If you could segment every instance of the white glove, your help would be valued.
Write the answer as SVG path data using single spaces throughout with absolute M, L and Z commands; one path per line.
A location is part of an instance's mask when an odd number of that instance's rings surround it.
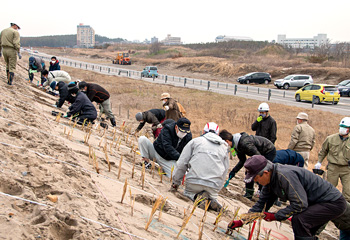
M 316 169 L 320 169 L 321 165 L 322 164 L 318 162 L 314 167 Z
M 164 110 L 166 111 L 169 110 L 169 106 L 164 106 Z
M 162 128 L 163 127 L 162 124 L 158 124 L 157 127 L 158 128 Z
M 57 106 L 58 105 L 54 104 L 52 106 L 57 108 Z
M 22 57 L 21 53 L 19 51 L 18 54 L 19 59 L 23 58 Z

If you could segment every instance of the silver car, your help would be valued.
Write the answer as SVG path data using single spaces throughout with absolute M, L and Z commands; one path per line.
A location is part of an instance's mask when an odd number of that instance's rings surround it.
M 305 75 L 295 74 L 293 75 L 289 75 L 283 79 L 279 79 L 275 81 L 274 80 L 274 85 L 279 89 L 283 87 L 284 89 L 288 89 L 291 87 L 295 87 L 300 88 L 309 84 L 313 84 L 313 80 L 311 76 L 309 75 Z

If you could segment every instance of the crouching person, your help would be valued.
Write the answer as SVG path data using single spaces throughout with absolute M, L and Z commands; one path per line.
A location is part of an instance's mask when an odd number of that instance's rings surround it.
M 222 207 L 217 201 L 218 194 L 224 184 L 229 165 L 228 152 L 228 144 L 218 136 L 219 132 L 219 128 L 217 124 L 213 122 L 209 122 L 204 126 L 203 135 L 190 141 L 183 150 L 175 166 L 171 191 L 176 191 L 187 170 L 184 194 L 192 200 L 196 200 L 197 196 L 201 196 L 211 201 L 209 208 L 215 211 L 219 211 Z
M 76 84 L 72 83 L 68 85 L 68 91 L 75 99 L 74 103 L 69 107 L 69 111 L 65 117 L 69 117 L 73 116 L 73 119 L 78 118 L 78 124 L 83 124 L 85 120 L 85 122 L 93 122 L 97 117 L 97 112 L 95 107 L 84 93 L 80 92 Z

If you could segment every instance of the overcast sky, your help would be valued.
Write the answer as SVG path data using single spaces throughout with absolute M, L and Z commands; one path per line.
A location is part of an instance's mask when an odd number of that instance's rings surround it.
M 43 5 L 40 1 L 33 2 L 20 0 L 1 0 L 0 26 L 1 30 L 9 26 L 9 22 L 16 22 L 21 28 L 20 32 L 21 36 L 38 36 L 53 35 L 76 34 L 78 24 L 83 23 L 94 28 L 96 34 L 113 38 L 120 37 L 131 41 L 149 39 L 155 36 L 160 40 L 164 39 L 167 34 L 180 38 L 185 43 L 213 42 L 218 35 L 251 37 L 255 40 L 276 40 L 278 34 L 286 34 L 288 38 L 304 37 L 308 38 L 315 36 L 319 33 L 325 33 L 332 42 L 341 41 L 350 41 L 350 33 L 349 29 L 350 21 L 350 0 L 288 0 L 218 0 L 214 1 L 202 0 L 126 0 L 122 1 L 118 0 L 111 1 L 103 0 L 95 1 L 67 0 L 45 1 Z

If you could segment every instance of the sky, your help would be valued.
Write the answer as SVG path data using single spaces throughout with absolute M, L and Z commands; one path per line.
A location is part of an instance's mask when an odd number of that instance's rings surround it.
M 291 0 L 287 1 L 283 0 L 180 0 L 173 1 L 167 0 L 119 0 L 109 1 L 105 0 L 93 1 L 70 0 L 48 1 L 34 6 L 27 1 L 21 0 L 12 1 L 1 0 L 0 30 L 8 27 L 12 21 L 22 27 L 19 31 L 21 36 L 38 36 L 76 34 L 79 23 L 92 26 L 96 34 L 112 38 L 123 38 L 130 41 L 137 40 L 142 41 L 146 39 L 150 40 L 154 36 L 162 40 L 169 34 L 175 37 L 181 37 L 182 43 L 200 43 L 213 42 L 218 35 L 250 37 L 254 40 L 268 41 L 277 40 L 277 34 L 286 34 L 286 38 L 311 38 L 320 33 L 325 33 L 331 42 L 350 41 L 350 16 L 349 12 L 350 6 L 350 0 Z

